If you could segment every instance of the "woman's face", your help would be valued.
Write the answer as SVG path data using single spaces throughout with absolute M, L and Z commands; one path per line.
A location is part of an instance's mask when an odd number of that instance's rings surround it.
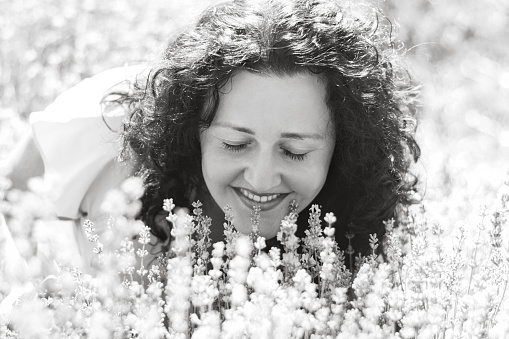
M 325 86 L 317 76 L 305 73 L 292 76 L 279 76 L 255 74 L 247 71 L 237 73 L 221 90 L 218 109 L 210 127 L 201 132 L 202 167 L 204 179 L 208 189 L 218 206 L 222 208 L 227 205 L 232 206 L 235 228 L 246 235 L 251 232 L 251 213 L 254 205 L 259 205 L 261 209 L 259 230 L 261 235 L 269 239 L 276 235 L 280 226 L 280 222 L 289 211 L 289 205 L 292 200 L 298 202 L 299 212 L 312 202 L 324 185 L 333 153 L 335 138 L 333 126 L 325 100 L 326 96 Z

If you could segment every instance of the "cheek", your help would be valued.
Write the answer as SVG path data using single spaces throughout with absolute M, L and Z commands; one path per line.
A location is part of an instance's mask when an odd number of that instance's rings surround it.
M 202 169 L 204 178 L 207 185 L 210 190 L 213 186 L 217 186 L 225 180 L 226 171 L 222 171 L 218 163 L 217 158 L 212 155 L 205 152 L 202 155 Z
M 215 152 L 205 147 L 202 152 L 202 166 L 203 176 L 208 189 L 213 195 L 219 193 L 233 182 L 238 175 L 239 172 L 234 165 L 218 152 Z
M 209 189 L 211 189 L 214 181 L 218 179 L 221 173 L 218 168 L 217 154 L 211 146 L 210 138 L 207 132 L 209 131 L 203 131 L 200 137 L 201 145 L 201 156 L 202 172 L 205 182 Z
M 312 200 L 319 192 L 322 188 L 326 179 L 327 171 L 322 168 L 314 167 L 316 168 L 311 168 L 305 171 L 300 171 L 292 176 L 292 185 L 294 190 L 300 195 L 304 197 L 308 198 Z
M 305 169 L 298 170 L 293 173 L 290 184 L 300 200 L 299 205 L 299 209 L 305 208 L 319 194 L 325 183 L 327 177 L 330 161 L 326 161 L 322 162 L 316 162 L 314 166 L 310 166 Z

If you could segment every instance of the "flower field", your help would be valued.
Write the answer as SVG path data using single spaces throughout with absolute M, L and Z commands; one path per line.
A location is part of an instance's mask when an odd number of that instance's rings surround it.
M 187 0 L 185 8 L 179 0 L 130 3 L 123 1 L 74 0 L 0 1 L 0 338 L 316 338 L 509 338 L 509 306 L 507 286 L 509 279 L 509 236 L 507 228 L 509 185 L 509 136 L 507 108 L 509 104 L 509 4 L 496 0 L 406 1 L 391 0 L 377 1 L 394 23 L 407 49 L 409 69 L 423 90 L 417 137 L 423 156 L 415 168 L 421 180 L 422 205 L 408 210 L 402 229 L 392 230 L 390 220 L 386 239 L 371 238 L 371 247 L 384 246 L 386 261 L 377 257 L 351 258 L 348 249 L 339 250 L 332 239 L 334 217 L 315 207 L 306 239 L 294 238 L 294 214 L 285 219 L 279 236 L 284 246 L 280 251 L 265 249 L 264 241 L 255 234 L 244 238 L 228 227 L 224 243 L 210 244 L 207 238 L 207 221 L 197 204 L 191 216 L 173 210 L 170 199 L 166 204 L 169 219 L 175 226 L 173 251 L 154 265 L 148 266 L 145 246 L 151 240 L 148 230 L 138 221 L 130 219 L 139 194 L 134 181 L 119 193 L 126 205 L 115 206 L 106 234 L 96 234 L 92 222 L 84 225 L 96 253 L 96 275 L 88 275 L 73 265 L 77 253 L 69 239 L 69 224 L 54 219 L 49 202 L 51 192 L 40 179 L 31 180 L 26 191 L 13 190 L 2 176 L 4 160 L 28 127 L 26 120 L 30 112 L 44 109 L 61 91 L 100 71 L 124 64 L 149 60 L 157 56 L 163 45 L 189 22 L 189 18 L 214 1 Z M 256 210 L 252 220 L 256 230 Z
M 505 338 L 509 335 L 507 289 L 509 278 L 509 248 L 502 228 L 506 222 L 509 209 L 509 189 L 501 196 L 494 210 L 481 209 L 481 221 L 474 227 L 458 227 L 448 236 L 441 225 L 428 223 L 421 209 L 408 210 L 401 226 L 406 232 L 396 232 L 390 219 L 386 224 L 387 234 L 384 239 L 370 238 L 372 253 L 369 257 L 353 257 L 351 247 L 340 251 L 334 239 L 334 214 L 327 213 L 323 216 L 318 206 L 312 206 L 305 238 L 297 239 L 295 206 L 290 206 L 290 213 L 282 222 L 278 236 L 283 248 L 266 249 L 265 239 L 257 235 L 259 210 L 254 210 L 252 216 L 252 235 L 246 236 L 235 231 L 229 209 L 225 209 L 225 241 L 212 244 L 209 237 L 211 220 L 203 215 L 200 202 L 194 203 L 192 216 L 182 210 L 174 212 L 175 206 L 170 198 L 164 201 L 164 208 L 168 213 L 167 220 L 173 224 L 171 250 L 149 266 L 144 260 L 149 255 L 150 231 L 141 221 L 132 219 L 140 205 L 135 202 L 143 191 L 141 179 L 131 178 L 113 195 L 117 200 L 110 203 L 108 230 L 99 236 L 92 222 L 85 221 L 83 226 L 96 256 L 93 274 L 84 273 L 77 267 L 65 263 L 65 245 L 55 247 L 56 235 L 41 234 L 51 230 L 52 219 L 44 199 L 44 191 L 22 192 L 16 197 L 8 197 L 2 206 L 12 225 L 34 225 L 23 238 L 35 242 L 26 246 L 22 256 L 12 249 L 17 246 L 2 227 L 0 271 L 0 336 L 9 338 L 346 338 Z M 386 261 L 375 254 L 378 246 L 384 246 Z

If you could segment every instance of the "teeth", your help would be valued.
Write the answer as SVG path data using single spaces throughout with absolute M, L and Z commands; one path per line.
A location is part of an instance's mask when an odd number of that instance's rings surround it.
M 244 189 L 240 189 L 241 193 L 249 199 L 254 201 L 263 203 L 271 201 L 277 198 L 280 194 L 276 194 L 268 196 L 261 196 L 255 195 L 248 191 Z

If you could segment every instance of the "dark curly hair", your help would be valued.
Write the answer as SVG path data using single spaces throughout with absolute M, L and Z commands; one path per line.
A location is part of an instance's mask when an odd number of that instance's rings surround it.
M 344 250 L 349 243 L 344 234 L 350 229 L 355 235 L 354 248 L 364 254 L 369 250 L 367 235 L 375 232 L 380 238 L 385 232 L 383 221 L 392 218 L 398 219 L 397 207 L 411 204 L 418 180 L 410 172 L 410 165 L 420 157 L 420 150 L 414 138 L 417 91 L 401 60 L 404 50 L 392 37 L 393 25 L 374 7 L 331 0 L 245 0 L 226 3 L 207 9 L 193 28 L 179 36 L 169 45 L 144 82 L 139 84 L 133 93 L 123 98 L 129 105 L 130 114 L 124 130 L 124 154 L 130 153 L 139 164 L 147 187 L 143 202 L 142 217 L 152 229 L 153 234 L 161 240 L 167 239 L 168 228 L 155 221 L 162 208 L 162 199 L 172 197 L 179 206 L 189 206 L 192 191 L 204 185 L 201 168 L 200 130 L 210 126 L 218 106 L 219 90 L 233 75 L 242 70 L 278 76 L 291 75 L 306 72 L 319 75 L 326 82 L 327 102 L 336 131 L 336 144 L 326 183 L 313 203 L 319 204 L 324 212 L 335 212 L 337 241 Z M 299 231 L 301 236 L 307 222 L 306 209 L 299 218 Z

